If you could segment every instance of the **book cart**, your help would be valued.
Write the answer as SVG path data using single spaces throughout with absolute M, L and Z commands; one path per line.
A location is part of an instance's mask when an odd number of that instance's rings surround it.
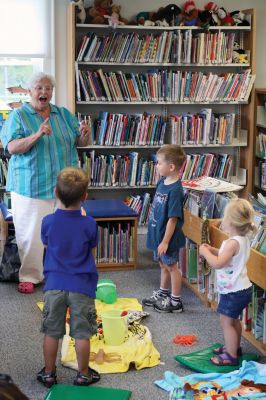
M 266 290 L 266 256 L 252 248 L 250 256 L 247 266 L 249 278 L 253 283 Z M 203 220 L 199 217 L 192 215 L 189 210 L 184 209 L 185 217 L 185 223 L 183 227 L 184 234 L 198 245 L 202 244 L 202 234 L 201 236 Z M 211 219 L 208 221 L 209 225 L 210 241 L 212 246 L 218 248 L 221 246 L 222 241 L 227 239 L 229 237 L 219 228 L 220 220 Z M 206 306 L 214 308 L 216 307 L 216 303 L 208 299 L 208 292 L 202 293 L 199 290 L 197 284 L 191 284 L 184 278 L 184 283 L 201 299 Z M 264 355 L 266 355 L 266 344 L 264 344 L 260 341 L 256 340 L 254 336 L 250 331 L 246 331 L 243 329 L 242 335 L 250 342 Z M 205 279 L 209 279 L 206 276 Z

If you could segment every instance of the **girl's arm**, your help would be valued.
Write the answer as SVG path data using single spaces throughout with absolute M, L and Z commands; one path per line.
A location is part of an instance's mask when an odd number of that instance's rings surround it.
M 200 246 L 199 251 L 200 255 L 204 257 L 207 261 L 210 266 L 216 269 L 220 269 L 227 265 L 235 254 L 239 251 L 239 245 L 237 241 L 235 240 L 229 240 L 226 244 L 221 254 L 216 255 L 212 254 L 211 250 L 207 247 L 203 245 Z
M 166 230 L 162 241 L 159 245 L 157 250 L 158 254 L 158 256 L 161 256 L 163 254 L 165 254 L 168 248 L 169 243 L 174 232 L 178 219 L 177 217 L 172 217 L 170 218 L 169 218 L 166 226 Z
M 209 245 L 210 244 L 205 243 L 203 244 L 202 245 L 202 246 L 207 247 L 210 251 L 212 254 L 217 256 L 219 251 L 220 250 L 216 248 Z

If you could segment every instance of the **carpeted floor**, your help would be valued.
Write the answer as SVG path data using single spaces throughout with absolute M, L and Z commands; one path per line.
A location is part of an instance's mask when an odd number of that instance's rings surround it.
M 172 344 L 172 338 L 177 334 L 194 334 L 198 336 L 199 342 L 190 349 L 196 350 L 222 340 L 222 335 L 217 314 L 203 305 L 199 299 L 186 288 L 183 288 L 183 296 L 185 312 L 181 314 L 160 314 L 149 308 L 145 309 L 151 313 L 145 322 L 153 335 L 153 341 L 161 356 L 161 365 L 149 369 L 137 371 L 133 368 L 127 373 L 103 375 L 98 385 L 103 387 L 124 388 L 133 391 L 131 400 L 159 400 L 168 398 L 167 393 L 158 388 L 153 384 L 154 380 L 162 378 L 164 371 L 169 370 L 183 376 L 191 373 L 191 371 L 180 365 L 173 358 L 176 354 L 186 353 L 188 349 Z M 22 295 L 17 292 L 15 284 L 2 284 L 0 286 L 0 372 L 10 374 L 18 386 L 33 400 L 42 400 L 47 391 L 43 386 L 36 381 L 36 372 L 43 367 L 42 348 L 42 335 L 39 331 L 41 315 L 36 306 L 36 302 L 42 299 L 42 288 L 38 287 L 33 295 Z M 159 281 L 159 268 L 152 261 L 152 255 L 144 248 L 145 238 L 140 234 L 139 239 L 139 266 L 137 270 L 128 272 L 124 271 L 101 273 L 100 278 L 108 277 L 116 283 L 119 297 L 136 297 L 140 300 L 151 293 L 153 289 L 158 287 Z M 60 383 L 72 384 L 76 371 L 61 367 L 58 360 L 58 379 Z M 243 340 L 244 351 L 258 353 L 247 341 Z M 266 358 L 262 358 L 262 362 L 266 362 Z

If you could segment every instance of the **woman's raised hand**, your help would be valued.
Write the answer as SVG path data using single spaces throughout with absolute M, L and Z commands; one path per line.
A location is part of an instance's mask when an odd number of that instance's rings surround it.
M 46 135 L 48 136 L 51 135 L 52 131 L 50 124 L 48 123 L 49 121 L 49 119 L 48 116 L 40 126 L 38 130 L 37 135 L 38 133 L 40 137 Z

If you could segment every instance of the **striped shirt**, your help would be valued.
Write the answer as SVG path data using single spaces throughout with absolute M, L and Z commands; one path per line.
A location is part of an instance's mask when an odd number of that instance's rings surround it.
M 78 157 L 75 145 L 76 140 L 79 135 L 79 124 L 77 118 L 65 108 L 60 108 L 54 105 L 50 104 L 50 112 L 49 123 L 53 131 L 50 136 L 44 135 L 35 143 L 30 150 L 22 154 L 13 154 L 9 162 L 6 190 L 15 192 L 26 197 L 48 199 L 54 198 L 54 190 L 58 173 L 66 166 L 78 166 Z M 0 137 L 5 150 L 9 142 L 15 139 L 19 139 L 27 137 L 37 132 L 40 125 L 44 120 L 33 108 L 29 103 L 24 103 L 20 108 L 13 110 L 8 119 L 3 125 Z

